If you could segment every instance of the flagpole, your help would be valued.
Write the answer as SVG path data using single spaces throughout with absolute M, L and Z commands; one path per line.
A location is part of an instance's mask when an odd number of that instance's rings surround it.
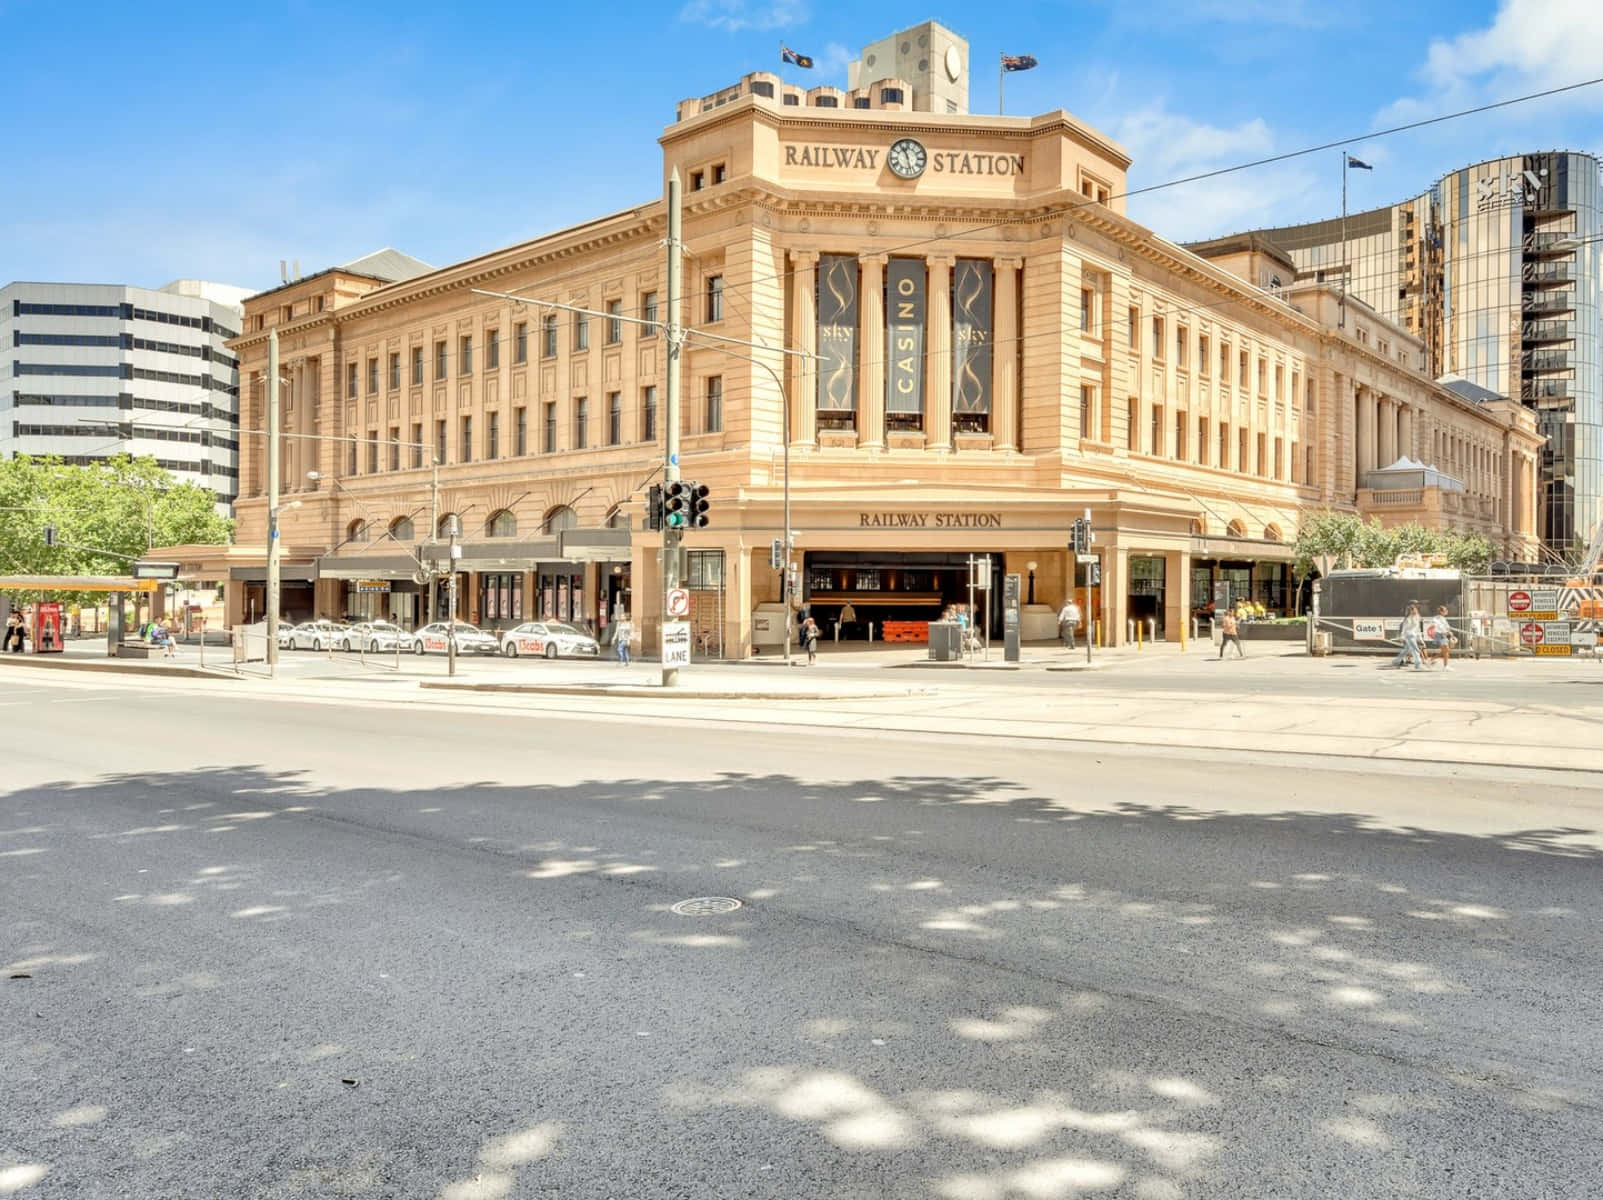
M 1348 156 L 1344 147 L 1341 152 L 1342 170 L 1342 215 L 1341 219 L 1343 258 L 1343 271 L 1340 295 L 1338 328 L 1345 328 L 1345 302 L 1347 287 L 1347 276 L 1350 269 L 1348 258 L 1347 219 L 1347 182 Z
M 999 115 L 1005 115 L 1005 65 L 1003 64 L 1002 57 L 999 57 Z

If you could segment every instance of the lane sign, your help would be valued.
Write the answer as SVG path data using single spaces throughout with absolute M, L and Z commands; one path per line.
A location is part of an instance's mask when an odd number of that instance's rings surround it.
M 689 622 L 665 622 L 662 627 L 662 664 L 664 668 L 687 667 L 691 664 L 691 634 Z
M 688 616 L 690 604 L 689 590 L 681 588 L 674 588 L 667 591 L 666 604 L 668 614 L 677 617 Z

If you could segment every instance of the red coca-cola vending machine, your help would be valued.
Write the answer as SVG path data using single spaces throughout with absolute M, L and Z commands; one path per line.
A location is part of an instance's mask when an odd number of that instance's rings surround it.
M 64 651 L 63 605 L 59 602 L 40 602 L 34 606 L 34 626 L 32 632 L 33 649 L 35 653 L 52 653 Z

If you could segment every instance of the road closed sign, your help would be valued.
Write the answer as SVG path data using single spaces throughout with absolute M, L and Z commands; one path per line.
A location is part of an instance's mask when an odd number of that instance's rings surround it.
M 1544 644 L 1546 637 L 1546 632 L 1544 624 L 1537 622 L 1527 622 L 1521 626 L 1520 631 L 1521 642 L 1529 646 L 1538 646 Z
M 1532 597 L 1530 592 L 1522 590 L 1510 591 L 1508 598 L 1507 605 L 1509 613 L 1524 613 L 1530 611 L 1532 607 Z

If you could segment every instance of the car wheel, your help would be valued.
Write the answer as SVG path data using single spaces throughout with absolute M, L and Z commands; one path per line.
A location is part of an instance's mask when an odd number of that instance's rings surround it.
M 417 656 L 423 656 L 425 652 L 424 643 L 420 640 L 415 641 L 413 646 L 414 652 Z
M 314 652 L 322 652 L 324 646 L 319 638 L 318 640 L 314 640 L 311 647 Z
M 558 656 L 558 649 L 555 643 L 548 643 L 545 649 L 545 657 L 549 660 L 555 660 Z
M 509 641 L 505 644 L 503 652 L 506 657 L 514 659 L 518 657 L 518 649 L 514 642 Z
M 342 651 L 348 653 L 352 651 L 353 647 L 349 639 L 342 640 L 341 647 L 340 647 Z

